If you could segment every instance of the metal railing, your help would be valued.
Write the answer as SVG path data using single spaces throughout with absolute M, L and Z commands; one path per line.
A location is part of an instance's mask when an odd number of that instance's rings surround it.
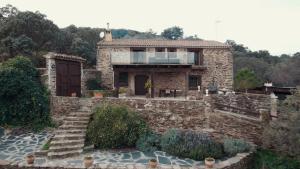
M 127 52 L 111 52 L 111 60 L 112 64 L 170 64 L 187 65 L 191 65 L 195 63 L 195 54 L 192 52 L 135 52 L 129 51 Z

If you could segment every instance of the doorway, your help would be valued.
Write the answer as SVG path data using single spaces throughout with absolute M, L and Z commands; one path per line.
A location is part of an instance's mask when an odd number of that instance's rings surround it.
M 148 76 L 144 75 L 136 75 L 135 78 L 135 95 L 146 95 L 147 91 L 148 92 L 146 88 L 145 90 L 145 83 L 147 82 L 148 78 Z

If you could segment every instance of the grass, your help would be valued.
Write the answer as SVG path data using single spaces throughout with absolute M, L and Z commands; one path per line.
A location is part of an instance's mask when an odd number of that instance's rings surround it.
M 42 150 L 49 150 L 51 139 L 50 139 L 43 145 Z

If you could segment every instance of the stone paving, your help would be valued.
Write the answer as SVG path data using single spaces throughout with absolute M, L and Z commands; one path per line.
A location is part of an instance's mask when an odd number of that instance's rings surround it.
M 116 166 L 141 165 L 147 165 L 150 159 L 157 159 L 160 166 L 184 166 L 191 167 L 203 165 L 203 161 L 196 161 L 189 159 L 180 159 L 176 157 L 167 155 L 165 152 L 157 151 L 153 153 L 145 153 L 135 150 L 130 151 L 97 151 L 85 153 L 77 157 L 68 158 L 66 159 L 62 159 L 50 160 L 46 158 L 36 158 L 35 166 L 48 166 L 67 167 L 65 166 L 72 167 L 83 167 L 83 158 L 86 156 L 92 156 L 94 159 L 94 166 L 98 167 L 105 168 L 112 165 Z M 20 165 L 25 165 L 24 162 Z
M 23 161 L 26 154 L 28 154 L 32 153 L 40 148 L 50 136 L 49 132 L 44 131 L 43 132 L 37 133 L 30 133 L 30 132 L 18 135 L 6 135 L 0 136 L 0 160 L 5 160 L 10 161 L 16 163 Z

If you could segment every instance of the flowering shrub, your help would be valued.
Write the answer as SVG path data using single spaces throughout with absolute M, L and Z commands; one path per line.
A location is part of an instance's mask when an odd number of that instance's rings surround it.
M 134 147 L 136 142 L 140 136 L 144 135 L 148 130 L 148 128 L 145 122 L 137 113 L 130 110 L 126 106 L 110 105 L 103 104 L 103 105 L 96 109 L 92 121 L 88 124 L 87 137 L 87 141 L 93 144 L 98 148 L 104 149 L 107 148 L 117 148 L 130 147 Z

